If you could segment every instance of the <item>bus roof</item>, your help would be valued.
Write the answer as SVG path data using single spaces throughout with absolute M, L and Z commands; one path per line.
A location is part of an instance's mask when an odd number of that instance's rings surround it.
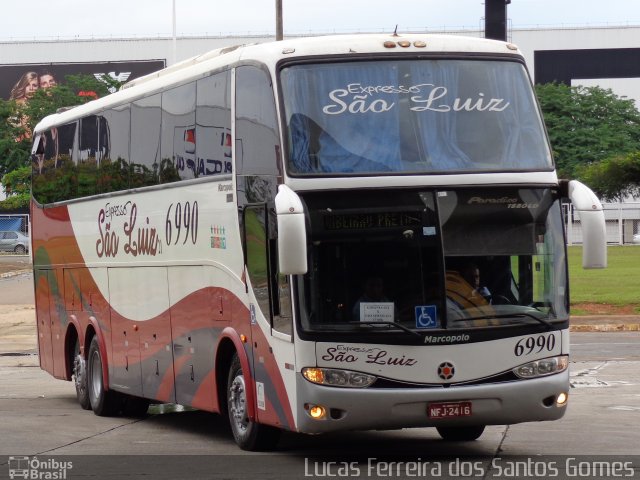
M 258 61 L 273 69 L 279 60 L 301 57 L 326 56 L 345 56 L 385 54 L 409 55 L 436 53 L 473 53 L 511 55 L 521 57 L 521 53 L 514 44 L 480 38 L 449 35 L 434 35 L 422 33 L 410 34 L 364 34 L 311 37 L 301 37 L 281 41 L 221 48 L 188 59 L 129 82 L 119 91 L 88 103 L 44 118 L 35 128 L 36 134 L 55 126 L 65 124 L 87 115 L 96 114 L 106 109 L 154 94 L 174 85 L 178 85 L 203 77 L 210 71 L 218 70 L 228 65 L 233 65 L 241 61 Z

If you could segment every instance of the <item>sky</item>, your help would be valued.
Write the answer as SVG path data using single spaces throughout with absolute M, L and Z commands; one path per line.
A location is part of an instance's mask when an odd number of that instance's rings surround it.
M 30 0 L 27 4 L 15 1 L 3 0 L 0 18 L 0 40 L 15 40 L 61 38 L 170 36 L 173 30 L 172 13 L 174 1 L 176 6 L 176 30 L 178 36 L 241 34 L 275 34 L 275 0 L 235 0 L 228 2 L 214 0 Z M 485 5 L 481 0 L 283 0 L 284 34 L 392 31 L 398 25 L 398 31 L 451 30 L 462 28 L 481 28 Z M 640 25 L 640 0 L 513 0 L 508 7 L 509 26 L 513 28 L 539 26 Z

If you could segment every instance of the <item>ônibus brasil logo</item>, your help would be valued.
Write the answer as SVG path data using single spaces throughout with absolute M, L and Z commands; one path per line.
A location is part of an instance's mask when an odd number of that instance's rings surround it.
M 9 479 L 23 478 L 21 479 L 48 480 L 64 480 L 68 478 L 67 471 L 73 468 L 71 461 L 61 461 L 51 458 L 45 460 L 41 460 L 36 457 L 31 458 L 27 456 L 10 456 L 8 461 L 9 475 Z

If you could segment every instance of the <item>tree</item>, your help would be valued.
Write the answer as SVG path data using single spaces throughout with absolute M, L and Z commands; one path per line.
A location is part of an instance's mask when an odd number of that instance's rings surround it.
M 15 102 L 0 100 L 0 178 L 7 194 L 6 200 L 0 202 L 0 210 L 27 208 L 29 204 L 29 190 L 24 190 L 23 186 L 29 187 L 31 139 L 31 133 L 39 121 L 62 108 L 75 106 L 108 94 L 108 88 L 117 88 L 122 84 L 109 78 L 105 78 L 101 81 L 92 76 L 84 75 L 70 75 L 65 77 L 65 83 L 50 88 L 37 90 L 27 103 L 20 105 Z
M 28 207 L 30 195 L 30 186 L 31 166 L 25 166 L 16 169 L 6 174 L 2 178 L 2 185 L 7 195 L 6 199 L 0 203 L 0 211 L 5 210 L 15 210 Z
M 24 166 L 29 157 L 30 145 L 30 141 L 24 129 L 17 120 L 19 116 L 18 108 L 15 102 L 11 102 L 0 99 L 0 179 L 9 172 L 21 166 Z
M 569 86 L 562 84 L 552 83 L 536 86 L 536 92 L 540 102 L 559 174 L 563 177 L 579 178 L 587 166 L 610 158 L 628 155 L 640 150 L 640 115 L 633 101 L 618 97 L 611 90 L 598 87 Z
M 630 196 L 640 196 L 640 152 L 636 152 L 625 156 L 619 156 L 606 159 L 579 169 L 580 176 L 601 198 L 611 201 L 621 201 Z

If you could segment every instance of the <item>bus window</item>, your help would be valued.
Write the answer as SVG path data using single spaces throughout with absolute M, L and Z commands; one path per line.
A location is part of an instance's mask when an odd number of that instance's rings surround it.
M 100 131 L 100 143 L 101 159 L 99 168 L 98 193 L 104 193 L 123 190 L 129 188 L 129 155 L 130 133 L 130 109 L 128 104 L 107 110 L 102 113 L 103 120 Z
M 274 209 L 269 211 L 269 265 L 273 318 L 273 322 L 272 326 L 275 331 L 289 335 L 293 335 L 293 329 L 292 324 L 293 320 L 291 294 L 291 287 L 288 275 L 280 274 L 278 266 L 277 227 L 277 221 Z
M 267 321 L 271 323 L 271 312 L 269 295 L 268 266 L 268 257 L 267 224 L 266 209 L 265 205 L 253 205 L 245 207 L 244 212 L 244 237 L 246 253 L 246 263 L 250 281 L 257 302 L 259 307 Z
M 414 174 L 438 172 L 551 170 L 553 166 L 543 126 L 525 68 L 517 62 L 482 60 L 423 59 L 306 64 L 293 65 L 283 68 L 280 76 L 285 108 L 289 147 L 288 170 L 295 175 L 315 175 L 329 173 L 333 175 L 374 174 Z
M 558 199 L 547 189 L 476 189 L 438 192 L 438 203 L 441 218 L 446 275 L 447 311 L 451 327 L 485 326 L 489 323 L 498 325 L 506 323 L 500 315 L 511 315 L 511 321 L 534 317 L 565 318 L 567 314 L 566 280 L 563 270 L 563 230 Z M 483 320 L 479 322 L 468 321 L 470 317 L 494 316 L 493 323 Z
M 134 101 L 131 110 L 131 139 L 130 188 L 137 188 L 157 184 L 160 164 L 161 95 L 157 94 Z
M 197 82 L 197 104 L 195 128 L 196 148 L 196 163 L 201 175 L 232 174 L 231 110 L 229 70 L 212 75 Z M 180 175 L 185 178 L 186 171 Z
M 159 172 L 159 179 L 161 183 L 168 183 L 184 179 L 197 178 L 204 173 L 196 166 L 196 134 L 195 130 L 196 88 L 195 83 L 191 83 L 166 91 L 162 93 L 162 123 L 161 160 Z
M 97 194 L 97 161 L 99 134 L 99 117 L 95 115 L 91 115 L 80 119 L 79 151 L 78 168 L 78 197 L 90 196 Z
M 44 204 L 58 202 L 77 197 L 77 175 L 75 162 L 77 158 L 76 137 L 76 127 L 78 123 L 74 122 L 57 127 L 53 127 L 39 136 L 42 145 L 37 148 L 41 152 L 37 158 L 43 160 L 36 163 L 37 168 L 34 168 L 33 189 L 33 194 L 37 201 Z
M 280 147 L 278 126 L 272 84 L 267 72 L 252 66 L 243 66 L 236 69 L 236 139 L 237 143 L 236 152 L 238 156 L 236 162 L 239 167 L 239 174 L 251 175 L 281 175 L 280 160 Z

